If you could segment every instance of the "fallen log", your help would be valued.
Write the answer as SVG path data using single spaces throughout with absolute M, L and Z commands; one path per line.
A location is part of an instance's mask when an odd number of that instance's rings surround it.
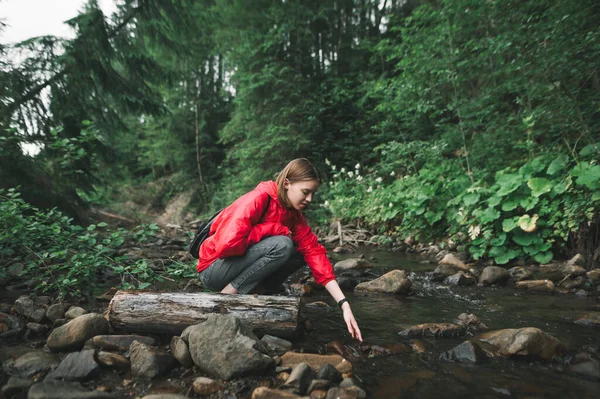
M 248 324 L 259 337 L 266 334 L 282 337 L 296 336 L 299 332 L 300 297 L 245 295 L 227 295 L 215 293 L 189 293 L 167 292 L 129 291 L 124 290 L 116 293 L 109 304 L 108 317 L 111 328 L 115 333 L 145 333 L 171 336 L 180 334 L 186 327 L 203 322 L 211 314 L 216 313 L 231 314 Z

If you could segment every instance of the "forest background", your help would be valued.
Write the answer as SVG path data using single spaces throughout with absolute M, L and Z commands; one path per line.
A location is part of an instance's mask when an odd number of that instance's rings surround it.
M 90 0 L 80 14 L 67 22 L 76 32 L 75 38 L 37 37 L 0 50 L 0 260 L 14 259 L 20 253 L 31 262 L 28 269 L 79 260 L 79 265 L 116 264 L 111 254 L 127 239 L 122 231 L 98 233 L 107 226 L 89 222 L 89 207 L 119 210 L 126 201 L 149 203 L 157 210 L 181 192 L 192 192 L 190 213 L 208 215 L 273 175 L 294 157 L 308 157 L 323 173 L 324 182 L 309 218 L 312 224 L 326 226 L 332 219 L 370 229 L 381 243 L 407 239 L 463 246 L 476 259 L 491 257 L 497 265 L 519 260 L 542 263 L 580 251 L 592 266 L 600 255 L 599 209 L 600 205 L 600 5 L 597 1 L 437 0 L 118 0 L 116 14 L 104 15 L 96 1 Z M 147 226 L 130 233 L 141 239 L 149 232 Z M 39 150 L 35 155 L 22 150 L 33 146 Z

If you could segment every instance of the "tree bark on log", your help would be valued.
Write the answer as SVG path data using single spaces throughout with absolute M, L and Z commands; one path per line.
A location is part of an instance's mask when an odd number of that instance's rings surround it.
M 215 313 L 230 314 L 240 319 L 251 327 L 258 336 L 268 334 L 283 337 L 291 337 L 299 334 L 300 298 L 296 297 L 245 295 L 228 295 L 213 293 L 191 293 L 128 291 L 124 290 L 116 293 L 109 304 L 108 317 L 111 328 L 116 333 L 147 333 L 159 335 L 179 335 L 186 327 L 205 321 L 209 315 Z

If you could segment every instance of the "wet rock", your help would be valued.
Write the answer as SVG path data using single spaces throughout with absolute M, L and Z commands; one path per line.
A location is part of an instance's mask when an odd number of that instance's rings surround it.
M 580 276 L 585 276 L 587 272 L 587 271 L 584 267 L 576 265 L 568 265 L 568 264 L 563 267 L 562 272 L 564 277 L 568 277 L 572 278 Z
M 344 389 L 353 387 L 358 385 L 354 380 L 353 378 L 349 377 L 349 378 L 342 379 L 344 380 L 340 383 L 339 387 Z
M 562 265 L 557 263 L 552 263 L 550 264 L 540 265 L 538 271 L 536 275 L 542 279 L 547 279 L 552 281 L 556 283 L 564 278 L 562 270 Z
M 91 342 L 95 348 L 112 351 L 126 352 L 130 347 L 134 340 L 150 346 L 158 345 L 157 339 L 139 335 L 97 335 L 92 338 Z
M 443 281 L 444 279 L 457 273 L 461 270 L 460 269 L 453 265 L 445 264 L 441 264 L 437 266 L 437 267 L 432 273 L 432 280 L 437 281 Z
M 171 352 L 175 358 L 179 363 L 185 367 L 189 368 L 193 367 L 193 362 L 188 346 L 182 338 L 177 336 L 173 336 L 171 340 L 170 345 Z
M 0 323 L 6 325 L 7 330 L 5 331 L 17 330 L 22 328 L 22 324 L 19 318 L 6 313 L 0 313 Z
M 326 399 L 363 399 L 367 397 L 365 391 L 358 387 L 354 387 L 343 389 L 345 388 L 338 388 L 334 387 L 329 390 L 327 394 Z
M 288 352 L 281 357 L 281 367 L 290 367 L 292 368 L 301 363 L 307 363 L 313 370 L 317 370 L 321 367 L 326 364 L 332 365 L 334 367 L 341 373 L 346 373 L 352 371 L 352 364 L 341 356 L 339 355 L 324 355 L 304 353 Z
M 453 275 L 449 276 L 444 279 L 444 284 L 459 286 L 468 286 L 478 284 L 475 278 L 471 276 L 467 276 L 463 271 L 459 271 L 459 272 Z
M 268 387 L 258 387 L 253 391 L 251 399 L 298 399 L 302 397 L 290 392 L 288 392 L 283 390 L 267 388 Z
M 79 384 L 74 382 L 62 382 L 54 380 L 50 380 L 35 384 L 29 390 L 27 398 L 30 399 L 110 399 L 117 398 L 112 393 L 96 390 L 90 391 Z
M 587 353 L 582 352 L 575 355 L 573 359 L 571 359 L 569 366 L 569 370 L 574 373 L 579 374 L 592 379 L 600 380 L 600 365 L 599 361 Z
M 39 373 L 44 373 L 50 370 L 54 367 L 59 364 L 60 360 L 56 355 L 43 352 L 29 352 L 13 360 L 4 363 L 4 371 L 10 375 L 22 378 L 27 378 Z
M 193 385 L 193 389 L 196 394 L 203 395 L 210 395 L 218 392 L 224 389 L 224 385 L 220 382 L 209 378 L 203 377 L 199 377 L 194 380 Z
M 564 345 L 554 337 L 537 328 L 529 327 L 517 329 L 505 329 L 484 333 L 478 337 L 481 341 L 489 343 L 495 347 L 502 356 L 510 357 L 513 356 L 534 356 L 546 360 L 550 360 L 560 355 L 564 352 Z
M 520 281 L 516 283 L 516 289 L 524 289 L 537 292 L 543 292 L 552 293 L 555 289 L 554 283 L 550 280 L 531 280 L 527 281 Z
M 267 350 L 254 334 L 251 329 L 240 320 L 230 315 L 211 314 L 205 322 L 195 326 L 189 333 L 189 347 L 194 363 L 207 372 L 220 378 L 228 380 L 234 377 L 248 374 L 261 373 L 273 365 L 272 359 L 265 354 Z
M 261 338 L 261 342 L 263 342 L 271 354 L 281 355 L 290 350 L 292 346 L 292 343 L 284 339 L 266 334 Z
M 520 266 L 516 266 L 508 270 L 511 279 L 517 282 L 525 280 L 530 280 L 533 278 L 533 274 L 530 270 Z
M 32 380 L 24 378 L 10 377 L 6 385 L 2 386 L 2 392 L 6 398 L 22 398 L 26 397 L 26 393 L 33 384 Z
M 175 358 L 170 354 L 157 348 L 149 346 L 135 340 L 131 345 L 130 350 L 131 371 L 133 376 L 137 378 L 145 378 L 150 379 L 162 375 L 173 367 L 176 362 Z
M 126 357 L 121 354 L 103 351 L 99 351 L 97 355 L 97 360 L 100 365 L 107 367 L 114 368 L 122 370 L 130 369 L 130 360 Z
M 343 275 L 339 275 L 338 277 L 337 275 L 336 282 L 337 280 L 339 286 L 344 290 L 352 290 L 360 283 L 360 279 L 358 277 L 352 276 Z
M 352 253 L 353 251 L 349 248 L 341 246 L 338 246 L 334 248 L 332 252 L 339 254 L 343 254 Z
M 335 262 L 334 269 L 337 273 L 338 272 L 349 270 L 356 269 L 372 268 L 373 267 L 372 263 L 365 259 L 355 258 L 349 258 L 336 263 Z
M 52 323 L 51 330 L 53 330 L 68 323 L 68 321 L 67 319 L 59 318 L 61 319 L 57 319 Z
M 46 306 L 44 300 L 40 301 L 38 298 L 32 299 L 27 296 L 21 296 L 15 301 L 14 308 L 16 312 L 27 318 L 39 323 L 44 319 L 46 312 Z
M 330 381 L 334 383 L 338 383 L 342 381 L 342 375 L 339 370 L 336 369 L 333 365 L 329 364 L 323 364 L 318 370 L 317 374 L 316 379 L 321 380 L 326 380 Z
M 75 306 L 71 306 L 66 312 L 64 316 L 68 319 L 72 319 L 71 320 L 88 313 L 86 310 L 80 307 Z
M 464 362 L 479 363 L 487 359 L 487 355 L 478 345 L 473 342 L 468 340 L 450 350 L 445 352 L 440 355 L 440 359 L 446 361 Z
M 600 312 L 591 312 L 576 320 L 575 323 L 581 325 L 591 327 L 600 327 Z
M 479 283 L 483 285 L 503 284 L 507 282 L 510 278 L 510 274 L 509 274 L 508 270 L 498 266 L 488 266 L 483 270 L 481 275 L 479 279 Z
M 577 266 L 584 267 L 585 269 L 586 264 L 584 256 L 580 254 L 576 254 L 575 256 L 568 261 L 565 265 L 566 266 Z
M 371 351 L 369 356 L 373 355 L 396 354 L 408 352 L 410 351 L 410 347 L 404 344 L 396 343 L 391 344 L 386 344 L 382 346 L 375 345 L 371 346 Z
M 324 379 L 315 379 L 311 381 L 307 391 L 309 394 L 316 390 L 323 391 L 324 391 L 325 395 L 327 390 L 332 387 L 333 384 L 332 381 Z
M 455 254 L 451 253 L 449 253 L 443 257 L 440 261 L 439 264 L 443 264 L 452 265 L 459 269 L 464 271 L 468 271 L 468 267 L 464 264 L 462 260 L 458 258 Z
M 100 366 L 94 359 L 94 349 L 90 350 L 85 350 L 68 354 L 62 361 L 57 368 L 47 375 L 45 380 L 52 380 L 77 381 L 89 379 L 94 377 L 100 373 Z
M 400 335 L 409 337 L 418 336 L 450 337 L 454 337 L 463 335 L 467 332 L 464 327 L 456 324 L 448 323 L 426 323 L 410 327 L 398 333 Z
M 289 377 L 286 381 L 283 387 L 286 390 L 290 390 L 298 394 L 303 395 L 307 393 L 308 388 L 311 381 L 314 377 L 314 371 L 305 363 L 300 363 L 294 367 Z
M 54 330 L 47 339 L 47 344 L 50 349 L 57 352 L 64 351 L 71 351 L 81 349 L 87 340 L 97 335 L 101 335 L 108 332 L 108 321 L 102 315 L 94 313 L 90 313 L 81 316 Z
M 442 250 L 433 257 L 439 262 L 440 261 L 446 256 L 451 253 L 447 250 Z
M 424 343 L 422 341 L 415 339 L 414 339 L 410 341 L 411 348 L 416 352 L 419 353 L 424 353 L 426 350 Z
M 67 305 L 63 303 L 58 303 L 50 306 L 48 308 L 46 312 L 46 316 L 50 321 L 54 322 L 55 320 L 63 318 L 67 309 Z
M 586 273 L 587 278 L 592 281 L 595 282 L 596 282 L 600 281 L 600 269 L 594 269 Z
M 361 291 L 385 293 L 398 294 L 405 294 L 410 290 L 411 284 L 410 280 L 406 277 L 406 273 L 402 270 L 393 270 L 372 281 L 361 283 L 356 286 L 354 290 L 357 291 Z
M 42 324 L 29 322 L 26 326 L 28 330 L 32 332 L 34 336 L 39 336 L 45 334 L 48 330 L 48 326 Z
M 581 289 L 575 292 L 575 295 L 582 297 L 590 295 L 585 291 L 586 290 Z
M 185 343 L 189 345 L 189 335 L 192 330 L 198 327 L 196 326 L 198 325 L 190 325 L 183 330 L 180 336 Z
M 573 278 L 567 278 L 561 281 L 559 285 L 560 286 L 566 289 L 570 290 L 581 287 L 584 283 L 585 281 L 585 277 L 580 275 L 580 276 Z
M 487 325 L 481 322 L 477 316 L 473 314 L 462 313 L 456 318 L 455 323 L 464 327 L 470 331 L 480 331 L 488 329 Z

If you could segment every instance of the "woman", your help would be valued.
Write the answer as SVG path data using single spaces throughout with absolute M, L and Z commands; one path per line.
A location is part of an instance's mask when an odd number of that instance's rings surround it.
M 350 306 L 335 279 L 332 266 L 326 255 L 326 249 L 320 244 L 301 213 L 309 206 L 320 184 L 317 170 L 307 159 L 301 158 L 292 161 L 282 170 L 275 181 L 262 182 L 255 189 L 239 198 L 221 212 L 213 222 L 208 237 L 200 247 L 197 268 L 203 285 L 209 289 L 226 294 L 248 294 L 260 284 L 264 286 L 277 286 L 302 265 L 297 255 L 301 255 L 310 268 L 317 283 L 324 286 L 341 308 L 348 330 L 354 339 L 363 340 Z

